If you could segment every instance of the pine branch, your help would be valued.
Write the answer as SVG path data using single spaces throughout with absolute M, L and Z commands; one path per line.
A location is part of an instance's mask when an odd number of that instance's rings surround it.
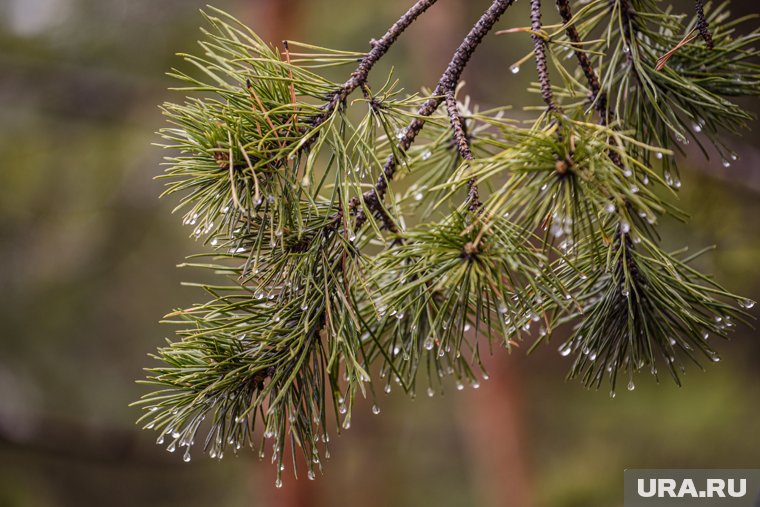
M 465 124 L 459 112 L 458 104 L 453 91 L 449 91 L 446 95 L 446 105 L 447 111 L 453 132 L 454 141 L 462 159 L 468 162 L 474 160 L 474 156 L 471 151 L 470 144 L 465 131 Z M 479 200 L 479 193 L 476 178 L 470 178 L 467 183 L 468 207 L 470 211 L 476 211 L 482 204 Z
M 473 53 L 513 0 L 495 0 L 461 42 L 431 94 L 404 94 L 391 73 L 380 88 L 370 87 L 369 72 L 404 30 L 435 2 L 420 0 L 366 53 L 334 50 L 288 41 L 282 54 L 227 14 L 211 9 L 200 55 L 183 55 L 195 72 L 172 72 L 183 84 L 184 103 L 163 105 L 170 126 L 160 132 L 169 150 L 166 194 L 178 194 L 184 222 L 210 251 L 190 257 L 186 265 L 209 270 L 226 281 L 202 285 L 207 301 L 169 314 L 166 321 L 178 325 L 175 339 L 159 349 L 145 383 L 154 387 L 138 404 L 146 409 L 139 421 L 173 452 L 183 446 L 186 462 L 196 438 L 212 458 L 249 446 L 264 454 L 263 444 L 270 440 L 280 487 L 286 449 L 290 448 L 293 467 L 315 478 L 328 454 L 329 420 L 347 430 L 358 395 L 376 400 L 374 370 L 377 364 L 386 393 L 395 380 L 409 395 L 426 382 L 428 395 L 440 389 L 443 377 L 455 376 L 458 389 L 486 377 L 480 358 L 483 341 L 511 348 L 538 327 L 536 345 L 548 341 L 558 325 L 572 330 L 560 353 L 575 356 L 570 375 L 597 389 L 607 377 L 614 389 L 621 375 L 634 387 L 634 375 L 646 368 L 656 376 L 660 356 L 676 382 L 680 382 L 680 358 L 716 360 L 717 352 L 704 336 L 725 336 L 755 303 L 728 292 L 689 266 L 691 259 L 661 250 L 656 226 L 661 216 L 686 217 L 673 203 L 680 181 L 673 178 L 673 149 L 687 137 L 713 143 L 732 160 L 719 135 L 745 126 L 750 118 L 731 98 L 760 95 L 759 32 L 739 35 L 735 28 L 746 20 L 731 18 L 724 6 L 698 3 L 691 21 L 648 0 L 617 0 L 583 3 L 574 15 L 569 0 L 556 0 L 563 25 L 542 25 L 540 0 L 531 0 L 531 54 L 537 66 L 541 112 L 529 127 L 505 117 L 506 105 L 485 112 L 455 97 L 460 79 Z M 324 67 L 355 65 L 348 81 L 335 83 L 319 74 Z M 406 192 L 391 193 L 390 181 L 409 178 Z M 386 243 L 383 228 L 393 233 L 393 242 Z M 359 88 L 363 97 L 346 101 Z M 482 203 L 479 188 L 490 190 Z M 692 42 L 701 33 L 706 44 Z
M 590 100 L 599 115 L 601 124 L 605 126 L 608 122 L 607 117 L 608 114 L 606 93 L 601 88 L 598 77 L 594 69 L 588 54 L 583 50 L 581 37 L 574 23 L 571 5 L 569 0 L 557 0 L 556 2 L 560 15 L 565 26 L 567 36 L 573 45 L 573 51 L 578 61 L 578 63 L 585 77 L 591 92 Z
M 338 90 L 332 93 L 329 101 L 324 108 L 324 112 L 313 119 L 312 124 L 316 127 L 325 121 L 334 111 L 354 90 L 365 85 L 370 72 L 375 63 L 382 58 L 399 37 L 414 21 L 438 0 L 418 0 L 400 19 L 396 21 L 380 39 L 374 39 L 370 40 L 371 50 L 361 60 L 360 64 L 352 73 L 350 78 L 338 88 Z
M 531 24 L 531 35 L 534 45 L 534 54 L 539 81 L 541 94 L 550 112 L 558 110 L 554 100 L 553 91 L 549 77 L 546 56 L 546 42 L 541 34 L 542 29 L 541 18 L 541 0 L 531 0 L 530 10 Z
M 704 4 L 703 0 L 695 0 L 695 7 L 697 15 L 697 29 L 700 35 L 709 49 L 714 49 L 714 42 L 709 27 L 709 23 L 706 18 L 704 10 Z
M 470 31 L 453 55 L 451 60 L 436 86 L 431 97 L 417 110 L 417 115 L 401 133 L 398 146 L 398 151 L 403 154 L 408 150 L 425 124 L 425 118 L 433 114 L 445 98 L 446 93 L 455 90 L 460 78 L 472 55 L 487 34 L 514 0 L 495 0 Z M 392 154 L 388 158 L 378 179 L 373 189 L 362 196 L 362 201 L 369 210 L 377 212 L 385 195 L 389 182 L 393 179 L 398 163 L 397 154 Z M 358 209 L 356 213 L 355 226 L 358 230 L 367 219 L 364 210 Z M 357 207 L 359 203 L 358 199 L 352 202 L 353 206 Z

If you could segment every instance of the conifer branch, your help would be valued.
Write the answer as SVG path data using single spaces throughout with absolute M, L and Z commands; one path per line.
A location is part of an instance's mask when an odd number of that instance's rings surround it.
M 531 0 L 530 8 L 531 24 L 531 35 L 534 45 L 534 54 L 541 94 L 550 112 L 558 110 L 554 100 L 553 91 L 549 76 L 546 55 L 546 41 L 541 33 L 542 29 L 541 18 L 541 0 Z
M 346 98 L 356 89 L 365 85 L 370 72 L 375 63 L 381 59 L 404 31 L 422 14 L 438 0 L 418 0 L 400 19 L 396 21 L 380 39 L 374 39 L 370 40 L 371 50 L 361 60 L 359 65 L 352 73 L 350 78 L 331 94 L 329 102 L 325 105 L 323 113 L 315 117 L 311 122 L 315 127 L 323 123 Z
M 446 95 L 446 106 L 448 115 L 453 132 L 453 138 L 460 156 L 468 163 L 474 159 L 467 136 L 464 122 L 459 111 L 458 104 L 453 91 L 449 91 Z M 468 208 L 471 212 L 477 210 L 482 204 L 479 199 L 479 192 L 476 178 L 469 178 L 467 185 L 467 196 Z
M 443 74 L 439 80 L 430 98 L 421 105 L 417 112 L 417 117 L 412 120 L 402 132 L 398 145 L 398 151 L 402 154 L 408 150 L 425 124 L 425 118 L 433 114 L 441 104 L 448 92 L 455 90 L 460 78 L 472 55 L 487 34 L 514 0 L 495 0 L 473 27 L 457 49 Z M 362 200 L 369 209 L 375 212 L 380 208 L 389 183 L 393 179 L 398 163 L 396 153 L 389 156 L 373 189 L 363 194 Z M 358 209 L 356 213 L 355 228 L 360 228 L 367 219 L 366 215 L 362 209 Z M 352 204 L 356 208 L 359 203 L 356 199 Z
M 207 269 L 227 281 L 202 285 L 207 301 L 169 314 L 166 322 L 179 325 L 175 339 L 159 349 L 145 382 L 154 388 L 137 403 L 146 409 L 139 421 L 173 452 L 183 446 L 186 462 L 196 440 L 214 458 L 246 446 L 260 449 L 270 439 L 280 487 L 286 449 L 290 446 L 293 466 L 314 479 L 328 453 L 330 420 L 348 429 L 356 397 L 376 398 L 376 364 L 386 393 L 396 381 L 408 393 L 416 392 L 427 369 L 427 393 L 433 395 L 447 375 L 477 388 L 482 339 L 509 348 L 532 334 L 538 344 L 549 340 L 554 329 L 567 324 L 570 333 L 559 354 L 575 356 L 569 374 L 596 388 L 606 378 L 614 391 L 622 376 L 635 388 L 634 376 L 644 369 L 657 376 L 660 362 L 679 383 L 682 359 L 716 361 L 718 352 L 705 336 L 726 336 L 755 303 L 730 293 L 689 265 L 693 258 L 661 249 L 656 225 L 661 216 L 686 217 L 672 202 L 681 181 L 673 178 L 673 147 L 692 139 L 711 142 L 732 161 L 720 135 L 745 126 L 751 117 L 732 98 L 760 95 L 759 31 L 740 35 L 724 4 L 698 4 L 691 21 L 649 0 L 603 0 L 585 3 L 574 15 L 569 0 L 555 0 L 564 25 L 556 29 L 542 25 L 540 0 L 531 0 L 532 57 L 537 67 L 542 112 L 528 128 L 504 116 L 506 105 L 484 112 L 456 99 L 457 85 L 474 51 L 514 0 L 495 0 L 458 47 L 430 95 L 403 94 L 392 75 L 378 88 L 370 87 L 369 71 L 410 24 L 436 1 L 419 0 L 365 53 L 327 49 L 288 40 L 282 54 L 230 16 L 211 8 L 200 55 L 184 55 L 196 72 L 172 72 L 184 85 L 184 103 L 163 105 L 170 126 L 160 131 L 169 150 L 166 195 L 179 193 L 184 222 L 210 251 L 191 257 L 185 265 Z M 332 65 L 355 68 L 347 82 L 333 82 L 319 73 Z M 407 191 L 386 199 L 390 181 L 399 176 L 413 180 Z M 465 208 L 451 205 L 466 188 Z M 346 98 L 359 87 L 363 96 L 350 104 Z M 394 235 L 392 243 L 381 242 L 383 227 Z M 656 62 L 665 53 L 671 64 L 658 70 Z M 494 189 L 481 203 L 478 186 Z M 703 31 L 713 26 L 711 50 Z M 701 33 L 707 44 L 687 43 Z
M 704 10 L 704 4 L 703 0 L 695 0 L 695 7 L 697 15 L 697 29 L 700 35 L 709 49 L 714 49 L 714 42 L 709 27 L 709 23 L 706 18 Z
M 565 26 L 566 34 L 568 38 L 573 45 L 573 51 L 580 67 L 587 81 L 591 95 L 590 100 L 599 115 L 601 124 L 606 126 L 608 113 L 606 93 L 602 91 L 598 76 L 594 69 L 590 59 L 587 53 L 582 46 L 583 42 L 573 20 L 572 8 L 569 0 L 556 0 L 559 13 Z

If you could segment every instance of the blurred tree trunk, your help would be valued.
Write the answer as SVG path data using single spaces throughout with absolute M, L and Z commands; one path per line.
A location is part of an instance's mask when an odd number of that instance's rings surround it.
M 485 507 L 532 507 L 534 504 L 523 437 L 523 404 L 520 386 L 521 375 L 515 357 L 489 357 L 483 359 L 491 379 L 482 383 L 480 389 L 462 398 L 463 410 L 458 410 L 461 431 L 470 456 L 473 487 L 482 496 L 479 504 Z
M 244 2 L 242 11 L 246 22 L 266 41 L 274 43 L 289 39 L 299 39 L 298 35 L 302 33 L 301 29 L 303 0 L 255 0 Z

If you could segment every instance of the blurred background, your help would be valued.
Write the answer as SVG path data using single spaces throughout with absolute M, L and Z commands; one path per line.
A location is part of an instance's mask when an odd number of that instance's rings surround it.
M 381 399 L 382 415 L 372 416 L 369 403 L 358 407 L 352 428 L 334 440 L 325 475 L 315 482 L 286 478 L 283 489 L 274 489 L 274 468 L 247 453 L 218 462 L 195 453 L 191 464 L 153 444 L 156 436 L 133 425 L 139 411 L 127 406 L 146 390 L 134 383 L 169 330 L 157 324 L 165 312 L 203 296 L 179 283 L 198 276 L 174 267 L 196 248 L 171 210 L 175 202 L 158 199 L 161 150 L 151 145 L 162 122 L 157 103 L 181 98 L 165 90 L 172 83 L 163 73 L 178 62 L 174 52 L 195 50 L 203 0 L 0 0 L 0 506 L 329 506 L 424 506 L 589 507 L 622 505 L 623 468 L 712 467 L 760 467 L 760 344 L 754 331 L 742 327 L 731 342 L 719 345 L 724 360 L 705 373 L 689 368 L 683 388 L 642 378 L 636 390 L 610 399 L 606 390 L 593 393 L 563 379 L 569 365 L 550 344 L 528 358 L 522 350 L 489 359 L 491 379 L 475 390 L 448 389 L 445 396 L 409 398 L 395 392 Z M 738 293 L 760 300 L 760 123 L 753 132 L 730 141 L 740 158 L 730 169 L 695 152 L 682 165 L 681 206 L 693 216 L 686 226 L 665 222 L 661 233 L 669 247 L 718 245 L 718 250 L 700 260 L 700 266 Z M 341 49 L 363 50 L 409 6 L 412 0 L 216 0 L 215 5 L 231 12 L 269 40 L 294 39 Z M 375 74 L 394 65 L 408 90 L 433 84 L 459 41 L 489 1 L 443 0 L 402 37 Z M 513 102 L 515 117 L 527 116 L 520 108 L 538 100 L 523 92 L 533 77 L 526 66 L 519 75 L 508 72 L 509 66 L 530 49 L 527 34 L 489 38 L 467 71 L 465 92 L 485 106 Z M 527 26 L 526 5 L 519 1 L 498 27 Z M 755 0 L 733 1 L 736 14 L 758 11 Z M 757 100 L 743 103 L 752 111 L 760 108 Z

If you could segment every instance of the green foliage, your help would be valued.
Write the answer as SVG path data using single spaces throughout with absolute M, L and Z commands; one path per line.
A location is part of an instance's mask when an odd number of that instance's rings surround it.
M 210 300 L 169 314 L 166 321 L 178 325 L 177 338 L 158 350 L 146 383 L 155 388 L 138 403 L 146 410 L 140 421 L 173 450 L 184 446 L 186 461 L 197 436 L 212 457 L 250 445 L 264 454 L 264 441 L 273 440 L 272 460 L 281 472 L 288 452 L 296 468 L 300 448 L 309 478 L 322 469 L 332 423 L 348 429 L 356 396 L 375 397 L 377 381 L 388 391 L 394 381 L 412 395 L 422 383 L 433 393 L 447 376 L 476 385 L 485 374 L 480 360 L 482 348 L 510 347 L 534 336 L 538 347 L 558 328 L 571 331 L 559 352 L 576 357 L 569 374 L 596 388 L 608 377 L 613 393 L 621 374 L 632 390 L 634 373 L 646 369 L 657 375 L 660 358 L 677 383 L 683 358 L 717 360 L 713 337 L 725 337 L 752 303 L 730 293 L 658 245 L 656 223 L 665 214 L 686 218 L 673 204 L 677 188 L 671 151 L 687 134 L 723 147 L 718 134 L 744 126 L 749 116 L 729 98 L 760 93 L 753 43 L 758 32 L 738 36 L 723 4 L 707 8 L 714 48 L 695 38 L 682 43 L 697 23 L 659 8 L 659 1 L 586 1 L 567 24 L 534 31 L 540 92 L 547 106 L 529 127 L 505 120 L 505 108 L 480 112 L 466 100 L 439 111 L 441 96 L 404 94 L 391 74 L 375 92 L 368 83 L 368 70 L 400 33 L 396 25 L 367 55 L 292 43 L 279 52 L 226 14 L 211 9 L 200 56 L 185 55 L 195 73 L 173 72 L 184 84 L 185 102 L 162 107 L 171 126 L 160 132 L 173 156 L 167 157 L 167 194 L 178 194 L 185 222 L 210 250 L 187 263 L 217 273 L 219 285 L 202 285 Z M 470 33 L 435 89 L 454 95 L 461 70 L 480 40 Z M 333 83 L 319 74 L 322 68 L 353 64 L 361 62 L 345 83 Z M 497 0 L 476 27 L 491 26 L 512 2 Z M 544 57 L 561 83 L 550 88 Z M 578 57 L 579 69 L 567 69 L 570 50 Z M 656 70 L 657 59 L 671 52 L 664 70 Z M 417 15 L 434 1 L 419 1 Z M 567 16 L 571 5 L 558 1 Z

